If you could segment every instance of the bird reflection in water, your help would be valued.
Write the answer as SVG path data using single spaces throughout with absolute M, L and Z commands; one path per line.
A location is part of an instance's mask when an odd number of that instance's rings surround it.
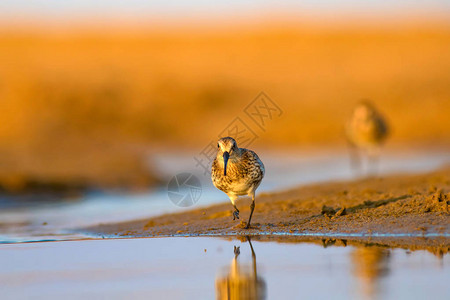
M 216 279 L 216 299 L 227 299 L 231 300 L 238 299 L 246 299 L 250 300 L 257 299 L 266 299 L 266 285 L 264 279 L 258 275 L 257 271 L 256 256 L 251 242 L 249 237 L 246 237 L 252 253 L 252 265 L 240 265 L 238 258 L 240 251 L 240 247 L 234 247 L 234 257 L 229 267 L 223 275 L 219 275 Z
M 354 273 L 359 282 L 361 295 L 365 299 L 377 299 L 381 292 L 380 279 L 389 273 L 389 261 L 390 253 L 388 249 L 372 246 L 373 247 L 367 246 L 365 247 L 359 247 L 354 250 L 352 254 L 352 260 L 354 264 Z

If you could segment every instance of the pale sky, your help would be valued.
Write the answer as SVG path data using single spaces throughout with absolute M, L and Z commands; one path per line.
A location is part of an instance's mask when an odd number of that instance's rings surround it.
M 155 0 L 151 1 L 140 0 L 17 0 L 0 0 L 0 18 L 7 20 L 42 19 L 48 21 L 68 21 L 88 19 L 92 20 L 113 19 L 143 19 L 153 17 L 164 19 L 177 19 L 201 17 L 207 19 L 213 19 L 232 16 L 263 16 L 275 12 L 283 12 L 298 13 L 302 15 L 344 17 L 350 15 L 363 16 L 373 16 L 384 15 L 389 16 L 404 15 L 410 13 L 417 15 L 435 13 L 450 19 L 450 0 L 396 0 L 392 1 L 384 0 L 307 0 L 300 1 L 288 0 L 267 0 L 263 1 L 251 0 L 231 0 L 223 1 L 201 0 Z

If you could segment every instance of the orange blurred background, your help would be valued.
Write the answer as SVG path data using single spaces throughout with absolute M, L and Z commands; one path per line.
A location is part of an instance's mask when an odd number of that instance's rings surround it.
M 200 1 L 195 1 L 196 8 L 185 7 L 186 17 L 182 8 L 159 7 L 154 11 L 135 0 L 122 13 L 120 5 L 101 14 L 102 7 L 55 7 L 49 12 L 42 8 L 26 9 L 7 0 L 0 24 L 0 101 L 1 105 L 0 148 L 0 186 L 7 192 L 72 186 L 117 187 L 144 187 L 159 181 L 148 166 L 146 156 L 156 151 L 191 148 L 200 150 L 237 116 L 262 90 L 281 107 L 283 116 L 269 124 L 257 142 L 261 147 L 338 148 L 345 146 L 343 128 L 353 106 L 363 98 L 370 98 L 386 117 L 393 132 L 387 144 L 400 149 L 414 146 L 450 149 L 450 21 L 446 2 L 435 1 L 430 9 L 423 9 L 413 0 L 392 9 L 385 3 L 379 8 L 372 0 L 367 7 L 341 9 L 336 1 L 328 1 L 332 7 L 307 9 L 266 5 L 261 8 L 251 1 L 244 9 L 233 1 L 223 13 Z

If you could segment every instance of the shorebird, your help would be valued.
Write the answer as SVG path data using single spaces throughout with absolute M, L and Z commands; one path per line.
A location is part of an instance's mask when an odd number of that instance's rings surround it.
M 388 134 L 388 129 L 387 124 L 383 117 L 369 101 L 363 99 L 354 109 L 352 115 L 346 126 L 346 131 L 347 139 L 351 148 L 352 164 L 354 168 L 358 168 L 359 164 L 359 152 L 366 153 L 372 165 L 376 164 L 380 149 Z
M 218 149 L 216 157 L 212 165 L 212 170 L 211 175 L 214 186 L 227 194 L 234 208 L 233 216 L 233 220 L 239 219 L 239 211 L 235 202 L 239 195 L 247 195 L 252 197 L 251 210 L 246 229 L 250 228 L 250 224 L 255 205 L 255 193 L 264 176 L 265 170 L 262 162 L 256 153 L 251 150 L 238 147 L 236 141 L 230 137 L 224 137 L 219 140 L 217 145 Z

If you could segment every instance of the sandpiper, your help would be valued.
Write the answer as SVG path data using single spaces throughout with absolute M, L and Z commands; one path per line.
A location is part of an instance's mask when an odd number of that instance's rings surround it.
M 265 170 L 262 162 L 256 153 L 251 150 L 242 148 L 238 148 L 236 141 L 230 137 L 225 137 L 218 140 L 218 149 L 216 157 L 212 165 L 212 170 L 211 175 L 214 186 L 228 195 L 235 210 L 233 213 L 233 220 L 239 219 L 239 212 L 235 202 L 239 195 L 247 195 L 252 197 L 251 210 L 246 229 L 250 228 L 250 224 L 255 205 L 255 193 L 264 176 Z
M 358 152 L 362 152 L 367 154 L 372 164 L 375 164 L 379 154 L 380 149 L 388 134 L 388 129 L 387 124 L 383 117 L 369 101 L 363 99 L 354 109 L 351 118 L 346 125 L 346 135 L 352 151 L 352 163 L 355 168 L 359 165 Z

